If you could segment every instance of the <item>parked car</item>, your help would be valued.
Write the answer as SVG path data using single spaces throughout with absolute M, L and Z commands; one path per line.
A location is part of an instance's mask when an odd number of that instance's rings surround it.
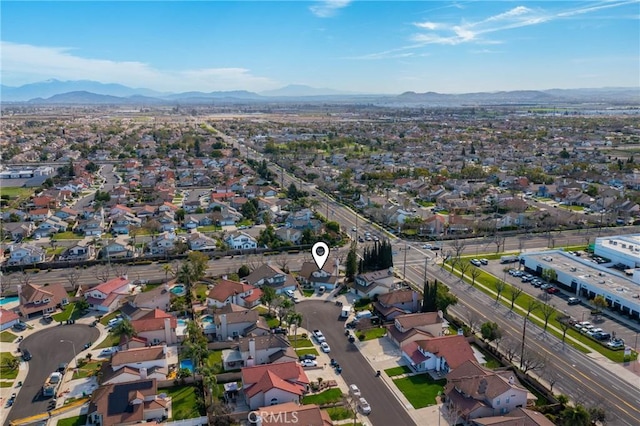
M 316 359 L 316 355 L 312 354 L 305 354 L 299 357 L 300 361 L 309 360 L 314 360 Z
M 558 288 L 552 286 L 552 287 L 547 288 L 546 291 L 549 294 L 554 294 L 559 292 Z
M 480 261 L 477 259 L 471 259 L 470 261 L 474 266 L 479 267 L 482 265 Z
M 27 327 L 26 324 L 25 324 L 21 322 L 18 322 L 14 324 L 12 328 L 18 331 L 22 331 L 26 330 Z
M 318 343 L 322 343 L 326 341 L 326 339 L 321 331 L 317 329 L 312 332 L 314 337 Z
M 483 258 L 479 260 L 482 265 L 488 265 L 488 259 L 484 258 Z
M 116 347 L 110 347 L 104 349 L 100 352 L 99 356 L 109 356 L 118 351 Z
M 325 353 L 329 353 L 331 349 L 327 342 L 322 342 L 320 346 L 322 351 Z
M 433 245 L 431 244 L 424 244 L 422 247 L 423 249 L 427 249 L 431 250 L 433 247 Z
M 349 393 L 352 397 L 356 398 L 360 398 L 361 397 L 361 393 L 357 385 L 353 384 L 352 383 L 349 387 Z
M 614 339 L 607 343 L 607 346 L 611 348 L 621 348 L 625 346 L 625 344 L 623 340 L 621 339 Z
M 291 298 L 295 297 L 294 291 L 289 289 L 285 291 L 286 295 Z
M 567 300 L 567 304 L 570 305 L 576 305 L 580 303 L 580 300 L 576 297 L 571 297 Z
M 363 398 L 359 398 L 357 406 L 358 410 L 363 414 L 367 415 L 371 413 L 371 407 L 367 401 Z
M 23 349 L 22 352 L 22 357 L 24 361 L 30 361 L 32 358 L 32 356 L 29 350 L 25 349 Z
M 306 360 L 301 361 L 301 366 L 304 367 L 315 367 L 318 365 L 316 360 L 304 359 Z

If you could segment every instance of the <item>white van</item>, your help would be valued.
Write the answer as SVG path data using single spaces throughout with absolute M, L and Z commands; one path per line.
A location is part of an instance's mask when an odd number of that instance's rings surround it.
M 372 312 L 368 310 L 365 310 L 357 312 L 355 316 L 356 320 L 364 319 L 365 318 L 369 318 L 373 316 Z

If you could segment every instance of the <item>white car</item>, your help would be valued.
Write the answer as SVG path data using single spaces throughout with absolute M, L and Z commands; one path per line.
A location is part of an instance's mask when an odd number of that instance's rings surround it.
M 358 409 L 361 413 L 366 415 L 371 413 L 371 407 L 368 402 L 364 398 L 360 398 L 357 405 Z
M 306 359 L 302 361 L 301 362 L 301 366 L 304 367 L 315 367 L 317 366 L 317 362 L 316 360 Z
M 318 343 L 322 343 L 326 341 L 326 339 L 323 334 L 320 330 L 313 330 L 313 335 L 315 339 L 316 339 Z
M 111 348 L 107 348 L 103 349 L 100 353 L 100 356 L 108 356 L 113 354 L 118 351 L 116 347 L 109 347 Z
M 331 349 L 330 350 L 330 346 L 326 342 L 322 342 L 320 346 L 322 351 L 325 353 L 329 353 Z
M 421 247 L 424 249 L 431 249 L 433 248 L 432 244 L 425 244 Z
M 295 295 L 293 291 L 289 289 L 285 291 L 286 295 L 290 297 L 291 298 L 293 298 Z
M 349 391 L 350 395 L 356 398 L 360 398 L 361 397 L 361 393 L 357 385 L 353 384 L 352 383 L 349 387 Z

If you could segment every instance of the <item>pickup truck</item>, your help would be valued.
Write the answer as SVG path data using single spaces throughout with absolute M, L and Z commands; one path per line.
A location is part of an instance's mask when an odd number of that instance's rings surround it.
M 321 343 L 326 341 L 326 339 L 323 334 L 320 330 L 313 330 L 313 332 L 312 332 L 314 337 L 318 343 Z

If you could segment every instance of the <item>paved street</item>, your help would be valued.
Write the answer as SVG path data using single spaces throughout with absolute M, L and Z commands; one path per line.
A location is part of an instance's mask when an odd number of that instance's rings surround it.
M 369 402 L 372 408 L 372 413 L 368 416 L 369 420 L 374 426 L 399 425 L 408 426 L 416 423 L 390 389 L 381 382 L 381 378 L 375 376 L 375 370 L 363 356 L 354 344 L 349 343 L 344 334 L 344 321 L 339 321 L 340 308 L 331 301 L 309 300 L 297 304 L 297 310 L 304 315 L 303 326 L 309 330 L 321 329 L 325 336 L 331 348 L 330 356 L 336 360 L 343 368 L 342 375 L 348 384 L 356 384 L 360 389 L 364 398 Z

